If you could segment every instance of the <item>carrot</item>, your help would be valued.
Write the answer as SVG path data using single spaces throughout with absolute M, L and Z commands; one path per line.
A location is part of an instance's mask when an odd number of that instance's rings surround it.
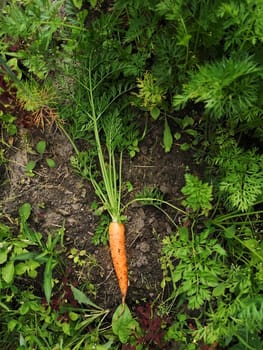
M 114 267 L 122 297 L 122 303 L 124 305 L 128 287 L 128 275 L 127 260 L 125 244 L 125 228 L 123 224 L 119 222 L 111 222 L 109 226 L 109 240 L 111 255 Z

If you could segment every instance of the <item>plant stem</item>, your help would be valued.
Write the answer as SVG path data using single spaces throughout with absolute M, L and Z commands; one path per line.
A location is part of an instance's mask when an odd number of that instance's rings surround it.
M 182 214 L 187 215 L 189 214 L 185 211 L 174 205 L 169 202 L 166 201 L 162 199 L 156 198 L 147 197 L 143 198 L 144 197 L 140 198 L 136 198 L 127 203 L 123 208 L 124 209 L 125 209 L 129 206 L 135 202 L 140 201 L 147 201 L 158 202 L 158 203 L 167 205 L 173 209 L 174 209 Z M 156 207 L 158 208 L 157 205 Z
M 239 238 L 234 235 L 233 238 L 234 239 L 239 242 L 242 246 L 246 248 L 256 256 L 259 260 L 263 262 L 263 257 L 258 254 L 253 248 L 249 247 L 249 245 L 247 245 Z M 220 224 L 216 224 L 217 226 L 223 230 L 227 229 L 224 226 Z
M 91 176 L 93 185 L 96 191 L 103 203 L 106 209 L 110 215 L 112 220 L 116 222 L 120 220 L 120 213 L 121 191 L 121 165 L 122 157 L 120 157 L 120 163 L 118 175 L 119 175 L 119 185 L 117 184 L 118 180 L 115 156 L 113 146 L 109 144 L 107 145 L 108 159 L 108 165 L 106 162 L 104 157 L 99 133 L 97 116 L 96 111 L 93 94 L 94 88 L 92 80 L 91 64 L 90 62 L 89 69 L 89 86 L 87 90 L 88 92 L 91 111 L 90 117 L 91 117 L 93 123 L 93 127 L 97 150 L 98 157 L 101 173 L 105 188 L 106 194 L 102 190 L 98 182 Z M 94 87 L 97 87 L 96 83 Z
M 58 121 L 56 122 L 59 128 L 63 133 L 69 141 L 72 146 L 72 149 L 73 147 L 75 153 L 78 155 L 79 153 L 79 151 L 76 145 L 72 139 L 69 134 L 62 125 L 61 122 Z

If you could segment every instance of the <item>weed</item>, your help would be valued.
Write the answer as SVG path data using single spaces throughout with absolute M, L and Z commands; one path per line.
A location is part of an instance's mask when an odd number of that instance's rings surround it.
M 179 309 L 186 304 L 188 309 L 198 310 L 199 316 L 194 318 L 194 326 L 195 332 L 188 335 L 193 337 L 195 342 L 203 341 L 207 344 L 219 344 L 227 347 L 236 342 L 245 346 L 249 346 L 247 335 L 251 329 L 256 347 L 260 347 L 261 342 L 258 337 L 261 329 L 256 320 L 260 313 L 260 296 L 262 285 L 259 275 L 262 268 L 262 260 L 261 256 L 262 244 L 258 241 L 255 226 L 259 224 L 258 217 L 261 211 L 247 212 L 243 217 L 238 213 L 218 215 L 213 218 L 202 219 L 197 215 L 190 215 L 184 226 L 178 228 L 176 232 L 163 240 L 163 254 L 161 259 L 162 267 L 164 272 L 163 287 L 171 285 L 170 297 L 165 302 L 177 305 L 175 309 Z M 191 182 L 190 190 L 185 192 L 186 185 L 182 190 L 186 196 L 186 204 L 190 205 L 192 193 L 198 190 L 200 184 Z M 245 321 L 242 310 L 250 309 L 254 307 L 255 315 L 251 318 L 255 318 L 253 325 Z M 209 192 L 207 204 L 211 204 L 211 188 L 206 183 L 207 188 L 204 192 L 204 199 Z M 195 214 L 199 213 L 200 207 L 198 206 L 194 209 Z M 179 326 L 175 323 L 170 330 Z M 203 198 L 201 190 L 199 198 Z
M 16 117 L 15 117 L 10 114 L 4 114 L 3 111 L 0 111 L 0 119 L 2 123 L 2 128 L 7 131 L 6 132 L 8 136 L 12 136 L 16 135 L 17 131 L 17 128 L 15 124 Z
M 35 174 L 34 170 L 36 167 L 38 162 L 42 160 L 45 152 L 46 152 L 46 141 L 42 140 L 41 140 L 36 144 L 35 149 L 36 151 L 39 156 L 39 158 L 35 160 L 31 160 L 26 164 L 25 169 L 25 173 L 26 175 L 31 177 L 35 176 Z M 46 164 L 47 164 L 49 168 L 55 168 L 56 166 L 56 164 L 54 160 L 50 158 L 46 157 L 48 158 L 45 158 Z
M 0 261 L 1 267 L 0 284 L 1 294 L 0 303 L 3 311 L 1 319 L 1 347 L 8 349 L 11 340 L 13 346 L 27 348 L 41 348 L 80 349 L 83 344 L 89 344 L 98 339 L 98 328 L 109 311 L 101 308 L 94 303 L 80 290 L 72 284 L 72 276 L 67 269 L 59 287 L 54 287 L 56 279 L 54 275 L 59 273 L 61 262 L 61 254 L 64 250 L 63 241 L 63 228 L 54 233 L 54 235 L 49 234 L 45 242 L 40 233 L 33 231 L 30 227 L 28 221 L 31 214 L 31 207 L 29 203 L 24 203 L 19 210 L 20 231 L 16 237 L 10 226 L 0 223 L 0 236 L 1 240 L 0 253 Z M 43 280 L 42 284 L 44 299 L 34 287 L 41 276 Z M 86 334 L 87 326 L 90 331 Z M 80 304 L 86 307 L 80 308 Z
M 195 212 L 199 212 L 203 215 L 208 215 L 208 211 L 212 209 L 212 201 L 213 197 L 212 192 L 212 186 L 206 183 L 202 183 L 202 181 L 198 179 L 199 178 L 190 174 L 185 174 L 185 178 L 186 184 L 181 190 L 184 195 L 186 195 L 186 199 L 182 201 L 186 207 L 191 209 Z

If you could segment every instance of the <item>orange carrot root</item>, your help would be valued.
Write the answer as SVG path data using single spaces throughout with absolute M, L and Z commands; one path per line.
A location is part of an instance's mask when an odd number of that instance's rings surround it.
M 128 277 L 127 258 L 125 244 L 125 228 L 123 224 L 118 222 L 111 222 L 109 226 L 109 241 L 112 260 L 121 293 L 122 299 L 122 304 L 126 303 L 125 302 L 128 286 Z

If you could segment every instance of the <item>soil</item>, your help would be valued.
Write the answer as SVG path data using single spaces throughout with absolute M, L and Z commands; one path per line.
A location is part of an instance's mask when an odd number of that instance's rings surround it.
M 12 222 L 16 222 L 19 206 L 28 201 L 32 207 L 32 213 L 30 223 L 34 229 L 46 235 L 64 225 L 65 229 L 64 241 L 66 249 L 65 254 L 66 259 L 65 276 L 70 265 L 74 272 L 71 278 L 87 285 L 86 293 L 92 295 L 92 299 L 99 305 L 113 310 L 119 304 L 121 299 L 116 278 L 113 269 L 108 245 L 93 245 L 92 240 L 99 219 L 92 208 L 92 203 L 97 200 L 92 187 L 88 180 L 83 179 L 73 171 L 70 162 L 70 157 L 75 154 L 71 144 L 61 130 L 53 126 L 44 130 L 33 128 L 29 129 L 20 127 L 18 135 L 9 151 L 8 176 L 8 181 L 3 185 L 6 174 L 2 174 L 2 190 L 0 196 L 0 204 L 4 216 Z M 127 208 L 126 240 L 129 274 L 129 288 L 127 298 L 127 305 L 143 301 L 147 302 L 154 300 L 164 293 L 161 287 L 162 273 L 160 264 L 161 242 L 163 237 L 172 232 L 175 228 L 163 213 L 153 206 L 144 206 L 137 202 Z M 154 121 L 140 145 L 140 151 L 132 160 L 128 155 L 124 157 L 123 171 L 124 183 L 128 181 L 132 186 L 132 191 L 123 194 L 123 204 L 127 203 L 134 195 L 145 187 L 156 188 L 163 194 L 165 199 L 180 206 L 181 194 L 180 190 L 184 183 L 184 174 L 192 163 L 192 156 L 190 152 L 184 152 L 175 144 L 170 153 L 165 153 L 162 144 L 162 134 L 163 126 Z M 74 265 L 69 257 L 72 247 L 86 251 L 85 266 Z M 34 147 L 40 139 L 48 142 L 45 154 L 41 157 L 34 152 Z M 25 167 L 29 160 L 37 160 L 33 176 L 26 176 Z M 53 159 L 56 164 L 55 168 L 49 168 L 46 162 L 47 157 Z M 176 222 L 180 219 L 180 215 L 174 211 L 170 213 Z M 195 172 L 192 167 L 190 171 Z

